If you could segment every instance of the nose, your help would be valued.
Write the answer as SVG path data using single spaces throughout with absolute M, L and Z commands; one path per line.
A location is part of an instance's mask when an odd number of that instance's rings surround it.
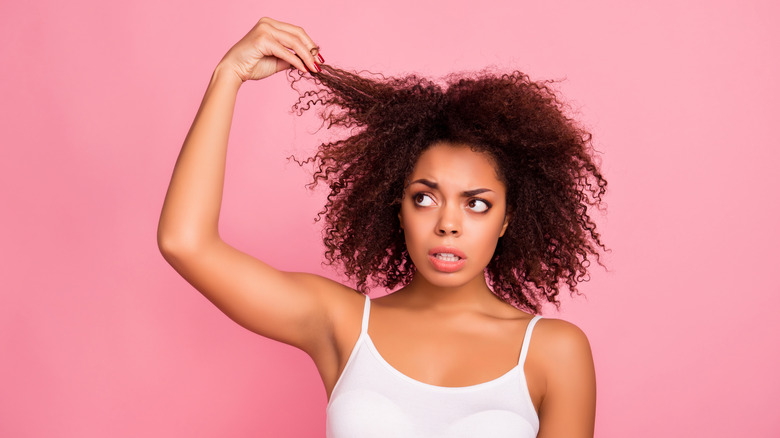
M 436 234 L 442 236 L 452 235 L 457 236 L 461 234 L 461 229 L 462 227 L 460 215 L 457 206 L 449 206 L 445 205 L 441 210 L 441 214 L 436 228 Z

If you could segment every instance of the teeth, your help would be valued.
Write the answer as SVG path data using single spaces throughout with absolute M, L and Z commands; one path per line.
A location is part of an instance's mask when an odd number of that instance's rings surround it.
M 445 261 L 457 261 L 461 258 L 451 253 L 437 253 L 435 256 L 437 259 Z

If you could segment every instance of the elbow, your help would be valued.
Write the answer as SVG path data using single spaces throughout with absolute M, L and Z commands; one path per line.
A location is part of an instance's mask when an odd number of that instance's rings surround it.
M 191 233 L 181 232 L 181 231 L 174 233 L 167 230 L 163 227 L 158 227 L 157 234 L 157 245 L 159 250 L 165 259 L 170 263 L 175 259 L 181 259 L 193 254 L 197 254 L 204 245 L 202 238 L 197 238 Z
M 176 253 L 181 246 L 181 243 L 167 234 L 161 233 L 158 228 L 157 237 L 157 245 L 160 252 L 166 259 L 171 255 Z
M 182 254 L 187 246 L 184 240 L 163 232 L 158 227 L 157 238 L 157 246 L 162 256 L 171 264 L 172 259 L 176 258 L 176 254 Z

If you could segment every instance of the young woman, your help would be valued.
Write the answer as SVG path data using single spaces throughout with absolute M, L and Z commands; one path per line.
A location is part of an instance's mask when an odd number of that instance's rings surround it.
M 600 204 L 606 184 L 592 158 L 590 136 L 564 115 L 553 91 L 521 74 L 450 77 L 445 86 L 417 77 L 371 79 L 326 66 L 316 43 L 299 27 L 264 17 L 218 64 L 176 164 L 160 218 L 158 241 L 164 257 L 182 276 L 233 320 L 256 333 L 301 348 L 315 361 L 328 395 L 327 434 L 331 437 L 592 437 L 595 411 L 595 374 L 588 340 L 572 323 L 534 316 L 545 301 L 556 304 L 560 283 L 572 289 L 586 276 L 589 259 L 603 247 L 587 210 Z M 317 168 L 313 181 L 326 181 L 331 190 L 324 212 L 326 256 L 356 282 L 356 289 L 310 274 L 282 272 L 222 242 L 218 229 L 228 135 L 237 92 L 243 83 L 290 69 L 296 70 L 295 87 L 311 84 L 297 105 L 301 110 L 322 103 L 327 126 L 347 128 L 346 138 L 322 145 L 312 160 Z M 374 301 L 363 295 L 369 282 L 395 291 Z

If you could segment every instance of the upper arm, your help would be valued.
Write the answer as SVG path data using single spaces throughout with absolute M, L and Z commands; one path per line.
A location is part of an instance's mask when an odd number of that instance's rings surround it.
M 266 337 L 295 346 L 311 354 L 324 343 L 332 343 L 334 314 L 347 295 L 354 296 L 354 291 L 336 282 L 311 274 L 282 272 L 253 257 L 234 248 L 218 238 L 207 244 L 202 244 L 195 248 L 166 248 L 162 241 L 159 247 L 166 260 L 191 284 L 230 318 L 247 329 Z
M 550 319 L 541 320 L 534 336 L 538 336 L 535 354 L 540 367 L 544 371 L 545 389 L 542 402 L 539 408 L 540 426 L 538 437 L 585 437 L 592 438 L 594 433 L 596 394 L 595 372 L 591 350 L 586 336 L 578 327 L 565 321 Z

